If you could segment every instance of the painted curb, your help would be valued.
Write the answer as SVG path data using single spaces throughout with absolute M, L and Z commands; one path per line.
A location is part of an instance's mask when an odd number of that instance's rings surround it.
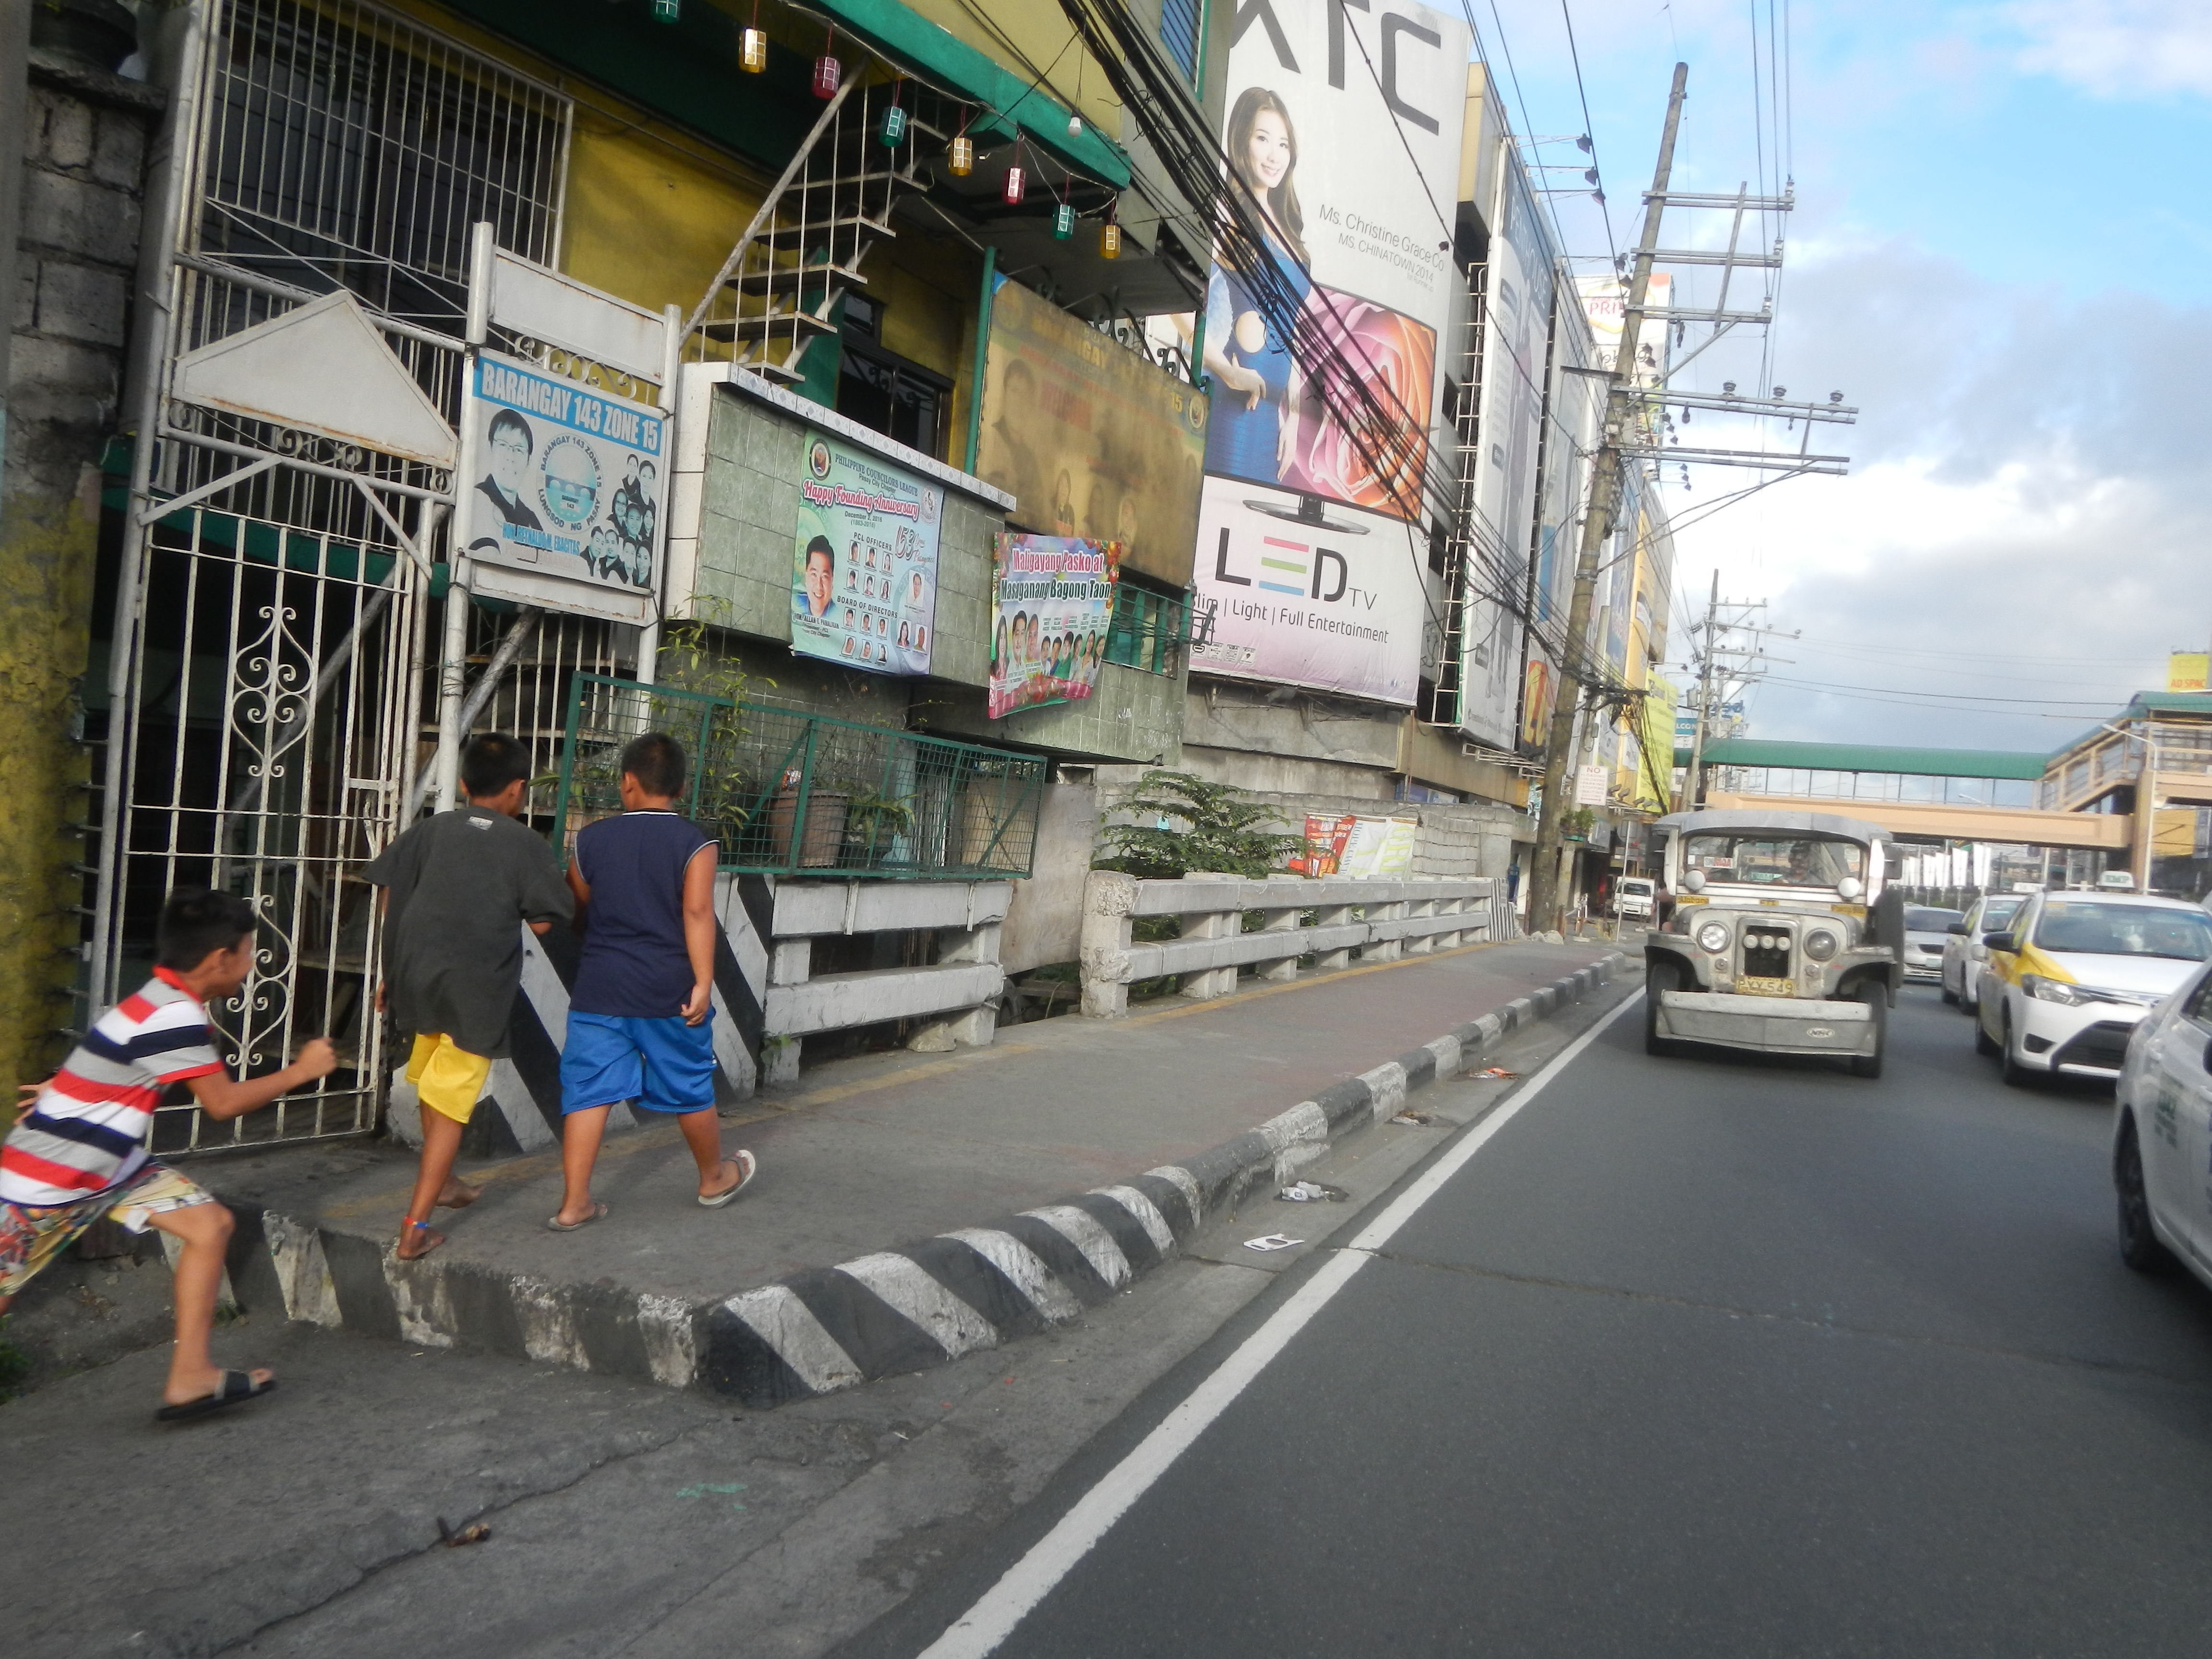
M 282 1304 L 288 1318 L 434 1346 L 459 1346 L 681 1387 L 698 1386 L 763 1409 L 930 1367 L 1069 1322 L 1169 1259 L 1211 1217 L 1257 1188 L 1288 1181 L 1343 1137 L 1397 1114 L 1409 1094 L 1471 1066 L 1501 1040 L 1591 994 L 1626 962 L 1617 951 L 1466 1025 L 1350 1079 L 1194 1158 L 999 1220 L 817 1269 L 702 1304 L 611 1285 L 554 1283 L 441 1255 L 402 1264 L 388 1245 L 238 1205 L 228 1266 L 239 1303 L 249 1309 Z

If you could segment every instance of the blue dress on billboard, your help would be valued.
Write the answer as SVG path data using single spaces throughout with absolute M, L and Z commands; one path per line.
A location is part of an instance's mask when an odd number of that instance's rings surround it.
M 1217 264 L 1211 274 L 1207 291 L 1206 338 L 1225 357 L 1261 374 L 1265 391 L 1256 406 L 1247 409 L 1247 394 L 1226 386 L 1217 386 L 1210 415 L 1205 466 L 1207 471 L 1273 485 L 1279 481 L 1279 441 L 1293 367 L 1291 343 L 1260 303 L 1255 286 L 1246 274 Z M 1310 277 L 1271 235 L 1267 249 L 1302 307 L 1311 290 Z M 1265 326 L 1265 338 L 1258 351 L 1246 352 L 1235 339 L 1236 318 L 1248 313 L 1258 313 Z

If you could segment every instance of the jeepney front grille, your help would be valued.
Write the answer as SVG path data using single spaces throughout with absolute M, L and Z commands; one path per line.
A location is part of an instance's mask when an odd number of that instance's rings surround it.
M 1743 938 L 1742 971 L 1743 975 L 1787 980 L 1792 975 L 1790 935 L 1785 932 L 1754 926 L 1747 929 Z

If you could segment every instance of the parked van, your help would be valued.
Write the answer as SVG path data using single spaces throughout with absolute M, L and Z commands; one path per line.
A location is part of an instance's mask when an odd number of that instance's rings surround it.
M 1649 921 L 1654 918 L 1656 881 L 1646 878 L 1624 877 L 1616 878 L 1613 888 L 1613 908 L 1615 915 L 1623 920 L 1638 920 Z

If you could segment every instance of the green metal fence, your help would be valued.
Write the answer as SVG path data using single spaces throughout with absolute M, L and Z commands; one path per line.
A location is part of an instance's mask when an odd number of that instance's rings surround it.
M 689 763 L 687 787 L 678 809 L 721 841 L 721 868 L 741 872 L 915 879 L 1026 877 L 1030 872 L 1047 766 L 1042 758 L 830 718 L 769 702 L 742 702 L 580 672 L 572 678 L 559 776 L 555 848 L 560 851 L 582 826 L 619 810 L 619 753 L 629 740 L 648 731 L 665 731 L 684 746 Z

